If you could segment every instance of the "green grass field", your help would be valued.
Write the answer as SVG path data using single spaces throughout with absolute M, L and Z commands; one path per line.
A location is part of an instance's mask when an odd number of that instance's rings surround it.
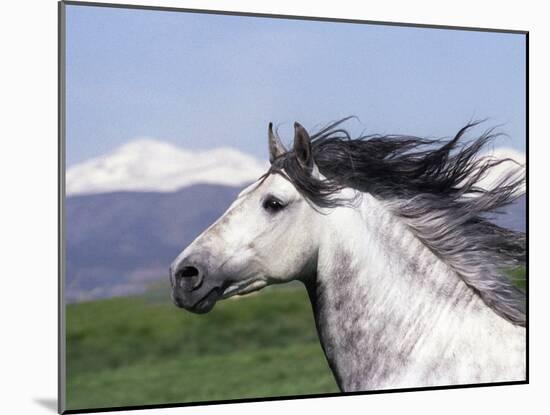
M 169 287 L 159 287 L 142 296 L 113 299 L 68 305 L 67 313 L 67 409 L 74 409 L 246 398 L 338 392 L 337 387 L 322 352 L 315 329 L 310 303 L 304 288 L 296 284 L 263 289 L 260 294 L 219 302 L 211 313 L 203 315 L 195 315 L 176 308 L 168 299 Z
M 67 409 L 74 409 L 190 402 L 339 392 L 322 352 L 314 325 L 310 303 L 304 288 L 296 283 L 273 287 L 269 287 L 255 295 L 219 302 L 211 313 L 197 315 L 175 308 L 168 299 L 169 290 L 168 286 L 159 286 L 141 296 L 112 299 L 69 305 L 67 309 Z M 525 267 L 520 267 L 510 272 L 510 276 L 520 288 L 524 288 Z

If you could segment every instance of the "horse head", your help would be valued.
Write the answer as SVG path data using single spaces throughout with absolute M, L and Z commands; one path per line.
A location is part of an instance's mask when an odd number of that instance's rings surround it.
M 320 215 L 285 176 L 284 170 L 273 168 L 279 158 L 288 153 L 278 136 L 274 133 L 270 122 L 268 136 L 271 169 L 256 182 L 244 189 L 223 215 L 192 242 L 173 262 L 170 269 L 173 299 L 176 305 L 196 313 L 205 313 L 211 310 L 218 300 L 258 290 L 268 285 L 307 277 L 315 272 L 315 262 L 317 251 L 315 234 L 319 232 Z M 300 124 L 296 123 L 292 159 L 298 168 L 303 169 L 309 176 L 318 174 L 312 155 L 309 133 Z

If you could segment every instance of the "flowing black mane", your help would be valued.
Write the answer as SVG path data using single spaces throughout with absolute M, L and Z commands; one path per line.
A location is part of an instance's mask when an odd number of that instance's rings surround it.
M 338 197 L 338 192 L 345 187 L 368 193 L 386 202 L 396 215 L 404 220 L 417 237 L 440 258 L 452 267 L 470 287 L 474 289 L 498 314 L 518 325 L 525 325 L 525 294 L 512 284 L 504 271 L 526 263 L 525 234 L 500 227 L 488 220 L 486 216 L 495 214 L 519 197 L 524 183 L 522 166 L 506 175 L 497 185 L 490 189 L 483 188 L 478 184 L 493 168 L 505 161 L 481 156 L 482 149 L 499 134 L 490 129 L 474 140 L 465 140 L 466 133 L 480 122 L 470 123 L 461 129 L 454 138 L 433 140 L 405 135 L 366 135 L 353 138 L 340 125 L 350 117 L 332 123 L 311 137 L 311 148 L 313 159 L 323 178 L 319 179 L 302 168 L 293 151 L 289 151 L 274 160 L 270 172 L 283 173 L 313 205 L 320 207 L 335 207 L 356 202 Z

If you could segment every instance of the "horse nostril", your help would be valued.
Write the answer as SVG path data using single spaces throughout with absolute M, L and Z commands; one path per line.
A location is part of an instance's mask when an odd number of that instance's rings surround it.
M 194 277 L 199 275 L 199 273 L 198 269 L 192 266 L 187 266 L 178 271 L 177 276 L 178 278 Z
M 196 289 L 202 284 L 204 275 L 199 270 L 199 269 L 193 266 L 186 266 L 178 270 L 175 275 L 176 281 L 177 286 L 184 289 L 188 291 Z

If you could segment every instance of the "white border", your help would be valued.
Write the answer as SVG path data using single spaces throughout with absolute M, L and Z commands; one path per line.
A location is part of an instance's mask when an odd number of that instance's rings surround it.
M 0 219 L 2 263 L 2 372 L 3 386 L 2 413 L 54 413 L 40 402 L 55 400 L 57 387 L 57 67 L 57 6 L 54 0 L 7 1 L 2 6 L 0 33 L 2 41 L 2 132 L 0 168 L 3 201 Z M 516 415 L 545 405 L 549 381 L 548 300 L 550 288 L 544 236 L 548 234 L 546 214 L 546 161 L 550 139 L 544 124 L 548 116 L 548 37 L 549 27 L 544 3 L 466 0 L 458 2 L 426 1 L 402 1 L 364 2 L 343 0 L 332 2 L 277 0 L 127 1 L 136 4 L 340 18 L 530 30 L 530 120 L 530 252 L 531 324 L 530 385 L 376 395 L 167 409 L 133 412 L 144 414 L 216 414 L 222 412 L 232 414 L 278 413 L 282 411 L 332 413 L 348 409 L 368 413 L 476 414 L 484 412 Z

